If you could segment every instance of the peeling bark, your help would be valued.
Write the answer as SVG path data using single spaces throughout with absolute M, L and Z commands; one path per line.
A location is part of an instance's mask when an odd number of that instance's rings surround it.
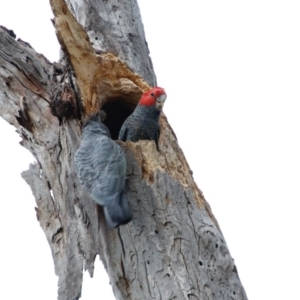
M 82 101 L 86 116 L 102 107 L 107 113 L 107 125 L 115 138 L 122 123 L 135 107 L 141 92 L 156 84 L 156 80 L 144 35 L 143 26 L 136 1 L 108 1 L 50 0 L 55 16 L 54 24 L 67 62 L 52 64 L 44 57 L 38 54 L 25 42 L 17 40 L 11 31 L 0 27 L 0 115 L 17 129 L 22 138 L 22 145 L 32 152 L 38 162 L 21 174 L 31 188 L 37 204 L 37 217 L 51 247 L 56 273 L 59 278 L 58 300 L 80 299 L 83 267 L 93 276 L 94 258 L 99 254 L 108 273 L 116 299 L 247 299 L 223 236 L 209 206 L 193 179 L 192 173 L 165 116 L 161 117 L 160 153 L 156 151 L 155 143 L 148 141 L 120 143 L 125 151 L 128 164 L 126 193 L 134 215 L 131 223 L 108 232 L 103 222 L 101 209 L 82 191 L 75 173 L 73 158 L 80 141 L 80 113 L 70 118 L 61 117 L 61 122 L 51 112 L 50 105 L 55 97 L 55 90 L 66 90 L 65 99 L 71 99 L 80 112 L 78 103 Z M 67 83 L 69 90 L 61 89 Z

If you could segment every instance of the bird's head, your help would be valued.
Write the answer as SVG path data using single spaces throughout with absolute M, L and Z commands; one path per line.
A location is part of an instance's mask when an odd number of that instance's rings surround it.
M 90 128 L 87 130 L 89 130 L 110 136 L 110 133 L 108 128 L 103 123 L 103 122 L 106 118 L 106 114 L 105 111 L 101 110 L 99 112 L 92 114 L 88 120 L 83 124 L 83 130 Z
M 139 105 L 148 106 L 155 106 L 158 111 L 162 110 L 165 101 L 167 97 L 167 96 L 164 89 L 159 87 L 155 87 L 150 90 L 144 93 L 141 98 L 139 102 Z
M 99 112 L 95 113 L 93 113 L 87 121 L 102 122 L 106 119 L 106 114 L 104 110 L 100 110 Z

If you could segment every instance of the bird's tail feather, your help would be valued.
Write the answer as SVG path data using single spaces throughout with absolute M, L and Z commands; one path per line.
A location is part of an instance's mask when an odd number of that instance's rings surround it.
M 132 213 L 124 192 L 113 195 L 113 199 L 106 199 L 106 204 L 104 207 L 104 212 L 106 220 L 107 226 L 110 228 L 115 228 L 121 225 L 126 224 L 131 221 L 132 217 Z

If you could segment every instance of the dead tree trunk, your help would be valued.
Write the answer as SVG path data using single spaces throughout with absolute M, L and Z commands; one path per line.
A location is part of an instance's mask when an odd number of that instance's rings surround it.
M 92 276 L 95 256 L 99 253 L 109 276 L 116 299 L 247 299 L 246 295 L 222 234 L 208 204 L 194 181 L 189 167 L 165 116 L 161 117 L 160 153 L 156 151 L 155 143 L 148 141 L 121 143 L 126 152 L 129 178 L 126 192 L 134 215 L 132 222 L 117 229 L 108 231 L 101 220 L 101 210 L 82 192 L 75 173 L 73 161 L 74 153 L 79 146 L 81 119 L 102 107 L 107 113 L 107 125 L 115 139 L 122 123 L 133 110 L 142 92 L 155 85 L 156 81 L 136 0 L 116 1 L 50 0 L 55 17 L 54 23 L 64 55 L 59 64 L 52 64 L 23 41 L 15 39 L 14 32 L 0 28 L 0 113 L 3 118 L 16 127 L 23 139 L 21 144 L 32 152 L 38 163 L 32 165 L 22 175 L 31 188 L 37 204 L 37 217 L 51 247 L 56 273 L 59 278 L 58 300 L 80 299 L 83 268 L 87 269 Z

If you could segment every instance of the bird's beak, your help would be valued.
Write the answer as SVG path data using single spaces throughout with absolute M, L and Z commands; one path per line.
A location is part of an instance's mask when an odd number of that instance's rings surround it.
M 166 94 L 163 94 L 159 96 L 156 101 L 156 109 L 158 110 L 162 110 L 163 107 L 167 97 Z

